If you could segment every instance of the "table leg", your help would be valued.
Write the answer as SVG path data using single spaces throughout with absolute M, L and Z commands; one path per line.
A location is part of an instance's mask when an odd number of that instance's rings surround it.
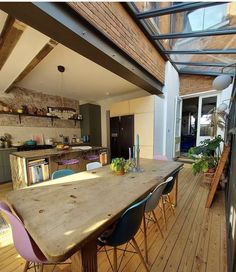
M 177 202 L 178 192 L 178 175 L 180 174 L 177 174 L 175 184 L 174 199 L 173 203 L 175 207 L 177 206 Z
M 71 258 L 72 263 L 71 264 L 71 271 L 74 272 L 97 272 L 97 240 L 93 240 L 85 244 L 81 249 L 81 250 L 74 254 Z

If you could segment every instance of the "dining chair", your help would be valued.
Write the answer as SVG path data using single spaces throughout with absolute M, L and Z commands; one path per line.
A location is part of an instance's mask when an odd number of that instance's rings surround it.
M 163 191 L 163 193 L 161 199 L 161 205 L 164 221 L 166 229 L 167 229 L 166 212 L 169 207 L 172 211 L 175 216 L 175 205 L 172 201 L 170 197 L 170 194 L 173 189 L 174 186 L 178 176 L 180 169 L 179 169 L 173 173 L 172 174 L 173 179 L 167 184 Z M 168 208 L 167 207 L 166 209 L 166 205 L 168 205 Z
M 60 170 L 54 171 L 52 174 L 52 179 L 55 179 L 70 175 L 75 173 L 73 170 L 69 169 L 62 169 Z
M 92 163 L 87 163 L 86 165 L 86 169 L 87 171 L 99 168 L 103 167 L 101 166 L 103 165 L 99 162 L 90 162 Z
M 37 245 L 28 233 L 23 224 L 19 218 L 13 214 L 11 210 L 7 204 L 3 202 L 0 202 L 0 210 L 8 219 L 10 223 L 12 230 L 13 239 L 15 247 L 20 256 L 26 260 L 26 263 L 23 272 L 25 272 L 29 269 L 33 268 L 36 269 L 39 265 L 39 272 L 43 272 L 44 266 L 45 265 L 54 265 L 54 269 L 57 263 L 48 261 Z
M 147 196 L 142 200 L 135 204 L 129 207 L 122 215 L 114 225 L 112 232 L 107 236 L 101 236 L 98 240 L 98 245 L 105 247 L 105 252 L 107 256 L 112 269 L 115 272 L 119 270 L 122 260 L 127 249 L 128 244 L 132 241 L 132 246 L 136 251 L 132 253 L 136 253 L 138 254 L 143 265 L 144 265 L 145 271 L 149 272 L 149 269 L 141 252 L 134 236 L 139 229 L 141 224 L 144 212 L 146 202 L 149 196 Z M 117 254 L 117 250 L 122 250 L 117 247 L 123 245 L 126 244 L 125 249 L 123 250 L 123 254 L 121 258 L 119 266 L 118 265 Z M 106 246 L 113 247 L 113 266 L 108 255 L 106 248 Z
M 149 196 L 149 197 L 146 202 L 144 214 L 143 219 L 143 226 L 144 238 L 145 258 L 145 259 L 148 264 L 148 255 L 147 236 L 147 221 L 152 221 L 157 224 L 156 225 L 158 229 L 161 234 L 162 238 L 164 237 L 157 219 L 155 212 L 155 210 L 158 206 L 158 205 L 166 186 L 173 180 L 173 177 L 168 177 L 165 181 L 158 185 Z

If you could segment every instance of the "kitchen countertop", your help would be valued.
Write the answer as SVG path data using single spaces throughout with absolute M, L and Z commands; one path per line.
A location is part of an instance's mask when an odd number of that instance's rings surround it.
M 93 151 L 99 150 L 102 149 L 107 149 L 103 147 L 92 147 L 91 149 L 85 150 L 76 149 L 60 150 L 55 149 L 57 148 L 38 150 L 27 151 L 13 152 L 12 155 L 13 155 L 27 159 L 37 158 L 54 156 L 59 155 L 70 153 Z
M 0 148 L 0 151 L 9 150 L 17 150 L 17 147 L 10 147 L 6 148 Z

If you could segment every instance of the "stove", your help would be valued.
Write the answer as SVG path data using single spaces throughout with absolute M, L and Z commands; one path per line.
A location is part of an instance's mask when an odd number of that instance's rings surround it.
M 31 146 L 23 145 L 25 146 L 21 146 L 17 148 L 17 151 L 27 151 L 36 150 L 49 149 L 54 147 L 51 145 L 39 145 Z

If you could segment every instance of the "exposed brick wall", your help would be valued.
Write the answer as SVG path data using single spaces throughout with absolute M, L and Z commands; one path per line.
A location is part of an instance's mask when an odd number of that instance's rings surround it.
M 197 93 L 201 92 L 208 91 L 212 90 L 212 83 L 215 77 L 210 76 L 192 75 L 181 75 L 180 78 L 180 95 L 183 95 Z
M 161 82 L 164 83 L 165 71 L 165 62 L 154 46 L 150 42 L 125 9 L 120 2 L 70 2 L 69 5 L 93 25 L 110 39 L 137 62 Z
M 36 107 L 39 109 L 47 109 L 47 106 L 58 107 L 68 107 L 76 109 L 79 113 L 79 101 L 74 100 L 66 98 L 63 98 L 59 96 L 50 95 L 21 88 L 16 87 L 12 89 L 10 94 L 2 96 L 0 96 L 0 103 L 1 101 L 15 111 L 23 105 L 27 105 L 29 107 Z M 74 121 L 70 120 L 60 120 L 58 119 L 54 120 L 53 127 L 50 118 L 46 118 L 32 117 L 28 116 L 26 117 L 22 117 L 21 124 L 17 115 L 8 115 L 2 114 L 4 115 L 0 115 L 0 126 L 6 126 L 29 127 L 47 127 L 52 128 L 50 127 L 59 128 L 75 128 Z M 80 128 L 79 122 L 76 123 L 76 128 Z

